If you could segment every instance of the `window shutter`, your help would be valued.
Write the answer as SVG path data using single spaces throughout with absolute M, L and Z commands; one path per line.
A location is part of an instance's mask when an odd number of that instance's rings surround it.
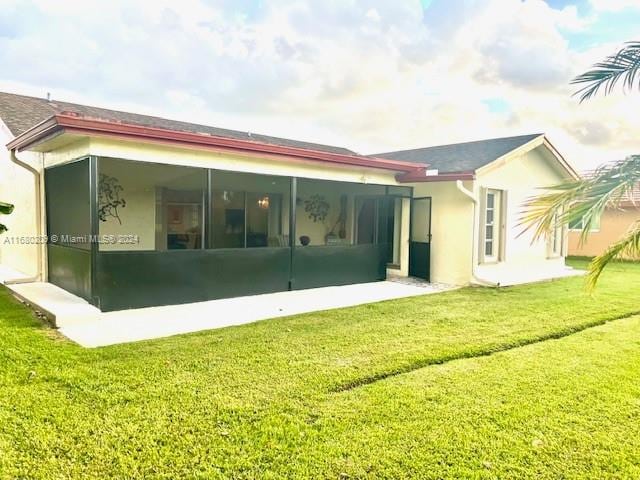
M 478 247 L 478 263 L 485 263 L 485 247 L 486 225 L 486 210 L 487 188 L 481 186 L 480 190 L 479 213 L 479 218 Z
M 506 244 L 507 238 L 508 216 L 508 191 L 504 189 L 501 193 L 500 218 L 499 221 L 500 221 L 499 248 L 499 261 L 506 261 Z

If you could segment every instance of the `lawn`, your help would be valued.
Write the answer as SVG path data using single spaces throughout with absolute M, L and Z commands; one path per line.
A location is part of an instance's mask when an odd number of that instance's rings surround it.
M 585 293 L 581 278 L 503 289 L 468 289 L 333 311 L 302 315 L 172 338 L 90 350 L 71 344 L 43 325 L 4 290 L 0 290 L 0 478 L 362 478 L 640 478 L 640 334 L 640 264 L 620 263 L 608 269 L 595 296 Z

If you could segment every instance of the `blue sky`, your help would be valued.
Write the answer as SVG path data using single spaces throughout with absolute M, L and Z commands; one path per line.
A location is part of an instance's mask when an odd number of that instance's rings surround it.
M 597 164 L 640 151 L 636 130 L 640 93 L 599 98 L 581 106 L 573 97 L 569 80 L 629 40 L 640 39 L 640 0 L 373 0 L 186 0 L 176 1 L 96 0 L 0 0 L 0 89 L 79 102 L 136 111 L 238 129 L 346 146 L 365 153 L 543 131 L 578 168 L 591 168 Z

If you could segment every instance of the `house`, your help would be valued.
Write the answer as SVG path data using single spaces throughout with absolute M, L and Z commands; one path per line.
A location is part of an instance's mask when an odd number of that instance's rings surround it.
M 2 219 L 10 229 L 0 242 L 0 261 L 4 267 L 25 273 L 26 281 L 43 280 L 55 284 L 106 311 L 325 286 L 384 280 L 388 273 L 450 284 L 509 284 L 551 278 L 564 273 L 565 231 L 560 227 L 550 242 L 533 242 L 516 227 L 521 202 L 541 188 L 577 174 L 542 134 L 364 156 L 347 149 L 235 131 L 45 99 L 0 92 L 0 130 L 4 146 L 0 158 L 0 197 L 15 204 L 15 214 Z
M 636 222 L 640 221 L 640 185 L 638 185 L 616 205 L 607 207 L 599 218 L 591 225 L 589 233 L 584 242 L 580 240 L 584 223 L 580 220 L 569 224 L 568 246 L 570 255 L 575 256 L 593 257 L 602 254 L 612 244 L 621 239 Z

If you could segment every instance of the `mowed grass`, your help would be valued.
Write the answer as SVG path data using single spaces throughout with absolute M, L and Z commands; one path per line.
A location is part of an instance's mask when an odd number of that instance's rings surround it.
M 640 478 L 640 337 L 639 264 L 619 263 L 608 269 L 594 297 L 584 291 L 582 278 L 503 289 L 467 289 L 340 310 L 303 315 L 179 337 L 90 350 L 72 344 L 42 325 L 4 290 L 0 291 L 0 478 L 405 478 Z

